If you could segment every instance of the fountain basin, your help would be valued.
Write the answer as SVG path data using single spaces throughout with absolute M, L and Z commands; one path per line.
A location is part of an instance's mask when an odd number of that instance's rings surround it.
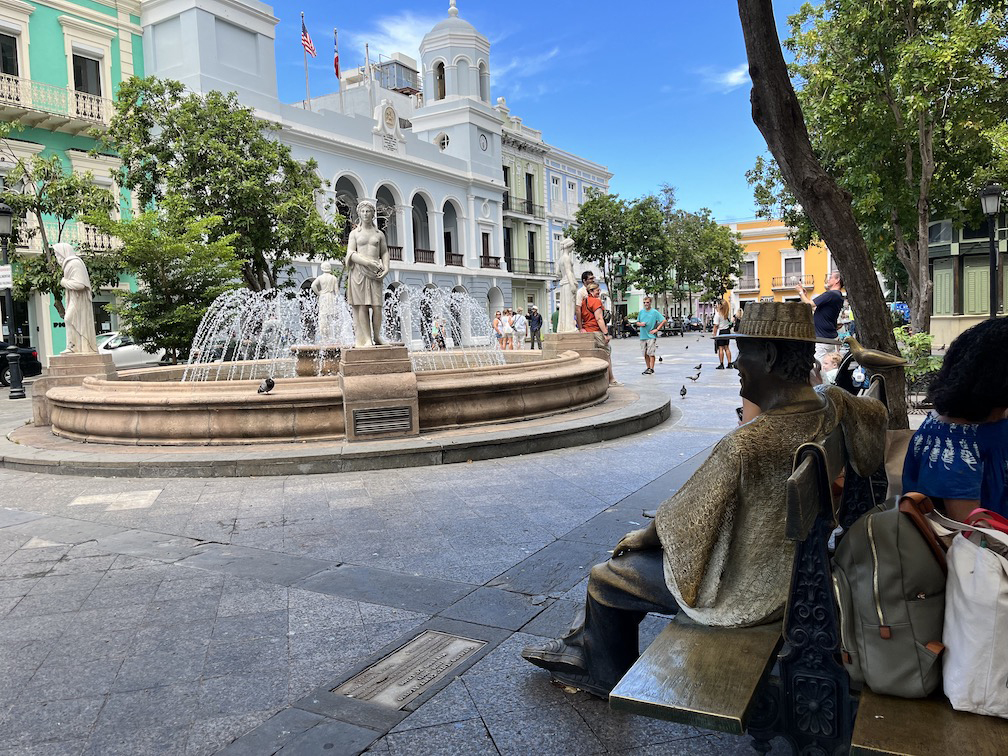
M 346 438 L 343 396 L 339 376 L 279 379 L 271 394 L 257 394 L 258 380 L 233 380 L 198 382 L 171 382 L 179 367 L 146 370 L 140 380 L 106 380 L 88 377 L 80 387 L 53 388 L 45 395 L 51 405 L 52 433 L 62 437 L 87 442 L 138 445 L 220 445 L 333 440 Z M 479 368 L 416 372 L 420 432 L 470 425 L 527 419 L 578 409 L 603 401 L 608 393 L 607 364 L 602 360 L 580 356 L 575 352 L 565 352 L 554 358 Z
M 295 367 L 296 374 L 301 377 L 322 376 L 334 376 L 338 374 L 341 355 L 341 347 L 336 345 L 322 345 L 306 344 L 290 346 L 291 353 L 295 355 L 296 362 Z

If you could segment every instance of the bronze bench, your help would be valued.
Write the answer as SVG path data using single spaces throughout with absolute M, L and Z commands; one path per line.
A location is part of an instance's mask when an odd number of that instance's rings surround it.
M 772 737 L 784 736 L 798 753 L 918 754 L 1008 754 L 1008 721 L 957 712 L 940 695 L 924 700 L 910 700 L 851 690 L 848 675 L 838 660 L 839 638 L 827 543 L 837 521 L 846 527 L 884 495 L 884 480 L 859 478 L 848 470 L 838 519 L 830 486 L 845 465 L 843 440 L 838 430 L 819 444 L 805 444 L 796 452 L 794 470 L 787 483 L 787 534 L 796 544 L 790 596 L 782 624 L 740 629 L 703 627 L 677 619 L 669 624 L 610 693 L 610 707 L 619 710 L 735 734 L 751 734 L 756 751 L 767 753 Z M 884 401 L 884 382 L 875 377 L 867 393 Z

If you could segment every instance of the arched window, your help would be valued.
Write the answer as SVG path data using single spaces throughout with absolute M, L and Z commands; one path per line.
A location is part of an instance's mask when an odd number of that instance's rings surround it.
M 481 60 L 479 64 L 479 89 L 480 99 L 484 102 L 489 103 L 489 74 L 485 63 Z
M 437 94 L 437 98 L 435 99 L 441 100 L 445 99 L 446 93 L 445 67 L 443 62 L 438 62 L 435 67 L 435 82 Z

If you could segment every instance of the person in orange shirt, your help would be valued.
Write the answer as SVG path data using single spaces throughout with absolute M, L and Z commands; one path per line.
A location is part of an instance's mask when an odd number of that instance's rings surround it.
M 603 306 L 600 296 L 600 285 L 592 280 L 586 285 L 586 295 L 580 306 L 580 317 L 582 330 L 587 333 L 594 333 L 596 348 L 606 352 L 609 365 L 608 370 L 609 386 L 621 386 L 622 384 L 614 379 L 611 360 L 610 336 L 604 318 Z

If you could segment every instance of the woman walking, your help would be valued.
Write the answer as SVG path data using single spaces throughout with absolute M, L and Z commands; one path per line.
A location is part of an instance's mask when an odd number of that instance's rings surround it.
M 731 316 L 729 303 L 724 300 L 719 300 L 713 320 L 713 331 L 715 335 L 715 351 L 719 359 L 719 366 L 715 369 L 724 369 L 726 357 L 729 369 L 733 367 L 729 335 L 731 331 Z

